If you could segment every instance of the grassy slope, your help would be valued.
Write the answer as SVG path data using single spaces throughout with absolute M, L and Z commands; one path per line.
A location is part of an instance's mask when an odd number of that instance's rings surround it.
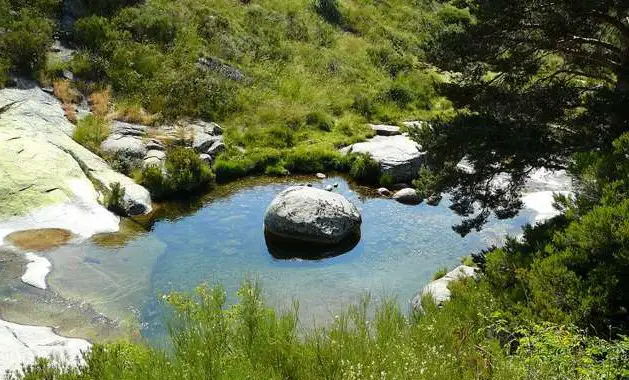
M 441 22 L 436 6 L 428 1 L 367 1 L 345 0 L 340 3 L 341 21 L 326 22 L 311 0 L 260 0 L 247 4 L 234 0 L 186 0 L 180 1 L 150 0 L 138 8 L 127 8 L 103 19 L 87 18 L 79 22 L 75 38 L 83 52 L 69 65 L 79 79 L 76 85 L 88 92 L 95 87 L 113 85 L 115 99 L 123 106 L 138 104 L 167 120 L 190 116 L 200 117 L 219 122 L 227 127 L 226 138 L 231 148 L 242 147 L 248 151 L 243 165 L 240 150 L 231 149 L 225 157 L 233 165 L 250 167 L 269 155 L 276 156 L 296 148 L 333 152 L 336 148 L 367 138 L 371 132 L 366 126 L 367 121 L 395 123 L 405 120 L 431 117 L 451 111 L 448 101 L 436 96 L 433 88 L 438 76 L 422 64 L 421 44 Z M 230 80 L 216 73 L 199 70 L 195 64 L 199 57 L 213 57 L 242 71 L 247 79 L 243 81 Z M 275 174 L 282 171 L 279 165 L 261 163 L 261 167 L 275 166 L 266 171 Z M 63 66 L 53 62 L 48 68 L 52 75 L 59 73 Z

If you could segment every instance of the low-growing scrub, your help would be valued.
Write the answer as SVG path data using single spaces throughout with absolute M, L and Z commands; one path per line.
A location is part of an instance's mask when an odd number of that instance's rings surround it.
M 105 200 L 104 204 L 107 209 L 115 214 L 123 216 L 126 215 L 124 204 L 125 189 L 121 186 L 119 182 L 117 182 L 112 185 L 110 190 L 105 194 Z
M 78 121 L 77 125 L 73 133 L 73 139 L 94 153 L 100 153 L 100 147 L 102 142 L 108 137 L 110 130 L 109 122 L 103 118 L 98 116 L 88 115 L 88 116 Z
M 475 379 L 515 380 L 524 379 L 619 379 L 625 378 L 629 369 L 629 341 L 626 337 L 613 343 L 589 336 L 581 330 L 549 324 L 533 324 L 514 328 L 496 307 L 494 296 L 482 282 L 468 281 L 454 285 L 452 301 L 440 308 L 427 306 L 423 315 L 408 316 L 401 312 L 395 300 L 386 300 L 373 308 L 368 297 L 335 316 L 327 327 L 305 328 L 298 319 L 296 307 L 285 312 L 278 312 L 266 306 L 260 287 L 250 282 L 245 283 L 239 293 L 239 303 L 227 304 L 227 296 L 221 288 L 199 287 L 195 295 L 173 294 L 166 297 L 174 312 L 170 327 L 171 349 L 167 351 L 136 344 L 120 344 L 96 345 L 84 357 L 84 362 L 76 368 L 54 366 L 54 361 L 41 359 L 34 365 L 25 367 L 22 374 L 10 375 L 9 379 L 99 380 L 104 379 L 128 380 L 145 379 L 293 379 L 297 380 L 332 379 L 424 379 L 428 380 Z
M 194 150 L 180 147 L 176 147 L 167 152 L 163 170 L 160 166 L 154 165 L 146 167 L 142 170 L 138 181 L 148 189 L 153 197 L 158 200 L 182 197 L 194 193 L 206 190 L 210 188 L 214 182 L 215 176 L 209 164 L 202 160 Z
M 378 162 L 373 159 L 370 155 L 362 153 L 355 153 L 348 156 L 347 160 L 349 161 L 350 168 L 349 173 L 352 178 L 361 183 L 374 185 L 379 184 L 382 176 L 381 168 Z

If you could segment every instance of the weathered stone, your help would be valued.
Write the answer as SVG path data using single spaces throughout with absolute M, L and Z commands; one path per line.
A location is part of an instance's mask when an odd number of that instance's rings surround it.
M 162 166 L 166 157 L 166 153 L 164 151 L 160 150 L 149 150 L 144 158 L 144 163 L 142 164 L 146 167 L 153 166 Z
M 407 188 L 398 191 L 393 194 L 393 199 L 401 203 L 411 205 L 417 205 L 421 203 L 422 199 L 414 188 Z
M 375 131 L 376 135 L 383 136 L 394 136 L 399 135 L 401 134 L 400 127 L 392 125 L 377 125 L 371 124 L 370 127 Z
M 204 57 L 198 59 L 197 63 L 200 68 L 218 73 L 226 78 L 236 81 L 242 81 L 246 79 L 245 75 L 241 71 L 235 67 L 226 63 L 222 62 L 220 59 L 212 57 Z
M 421 291 L 413 298 L 412 303 L 414 310 L 422 312 L 422 299 L 425 297 L 431 297 L 437 306 L 442 306 L 444 303 L 449 301 L 451 296 L 451 292 L 449 288 L 450 283 L 454 281 L 475 276 L 476 271 L 477 269 L 473 267 L 461 265 L 445 275 L 441 278 L 431 282 L 420 290 Z
M 350 236 L 358 233 L 362 221 L 359 211 L 351 202 L 341 195 L 313 188 L 295 186 L 282 191 L 273 201 L 266 211 L 264 223 L 267 233 L 282 239 L 310 242 L 323 245 L 331 245 L 338 244 Z
M 331 191 L 329 192 L 333 191 L 334 187 L 331 185 L 327 185 L 325 188 L 326 191 Z
M 341 150 L 342 153 L 362 153 L 369 154 L 376 161 L 380 164 L 383 174 L 389 176 L 393 182 L 401 182 L 410 181 L 417 177 L 418 172 L 421 167 L 422 159 L 424 154 L 421 150 L 421 146 L 404 135 L 386 137 L 384 136 L 377 136 L 365 142 L 355 144 Z
M 207 155 L 208 154 L 213 157 L 216 157 L 217 155 L 226 151 L 226 146 L 221 139 L 220 141 L 216 141 L 207 151 Z
M 208 154 L 201 154 L 200 153 L 199 158 L 209 164 L 211 164 L 213 161 L 212 156 L 211 156 Z
M 121 135 L 130 136 L 142 137 L 146 135 L 147 131 L 147 127 L 142 125 L 129 123 L 116 120 L 112 120 L 110 128 L 111 128 L 111 134 L 117 134 Z
M 0 178 L 0 216 L 24 216 L 33 210 L 47 206 L 65 204 L 64 212 L 69 212 L 68 206 L 74 210 L 85 209 L 87 215 L 87 204 L 96 207 L 98 196 L 93 184 L 97 184 L 98 190 L 110 190 L 115 183 L 119 183 L 125 191 L 124 203 L 126 211 L 130 214 L 149 212 L 151 208 L 149 192 L 129 178 L 112 170 L 106 162 L 70 138 L 75 127 L 65 117 L 58 100 L 38 88 L 24 89 L 8 89 L 0 90 L 0 108 L 5 109 L 0 115 L 0 161 L 0 170 L 3 174 Z M 63 221 L 58 224 L 46 222 L 46 227 L 56 227 L 63 228 Z M 101 211 L 90 209 L 88 215 L 100 215 Z
M 145 156 L 147 152 L 146 147 L 141 138 L 130 135 L 112 134 L 101 143 L 101 150 L 104 152 L 115 155 L 124 154 L 130 157 L 141 158 Z
M 163 142 L 158 139 L 152 138 L 147 140 L 146 144 L 145 144 L 147 151 L 156 150 L 164 151 L 165 150 L 165 146 Z
M 316 176 L 319 179 L 325 179 L 328 177 L 323 173 L 317 173 Z
M 81 360 L 81 354 L 91 348 L 90 343 L 84 340 L 67 338 L 57 335 L 50 327 L 30 326 L 21 325 L 0 320 L 0 359 L 0 374 L 4 375 L 6 371 L 13 371 L 20 370 L 23 365 L 33 364 L 36 357 L 46 358 L 55 357 L 62 362 L 58 364 L 74 365 Z
M 389 197 L 392 195 L 391 191 L 389 189 L 385 188 L 379 188 L 377 191 L 378 194 L 382 196 Z

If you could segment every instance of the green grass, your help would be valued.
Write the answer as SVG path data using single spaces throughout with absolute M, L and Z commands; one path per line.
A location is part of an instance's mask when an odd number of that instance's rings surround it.
M 112 86 L 115 103 L 137 105 L 134 114 L 156 115 L 150 123 L 168 122 L 184 117 L 198 117 L 218 122 L 225 127 L 228 146 L 245 148 L 245 155 L 234 149 L 226 154 L 217 172 L 237 176 L 250 171 L 282 175 L 283 171 L 275 162 L 260 169 L 261 149 L 276 149 L 285 155 L 298 148 L 332 151 L 371 136 L 367 122 L 395 123 L 404 120 L 429 118 L 452 112 L 449 103 L 435 93 L 434 84 L 442 79 L 422 64 L 422 45 L 441 24 L 442 20 L 431 4 L 398 0 L 384 2 L 292 0 L 288 1 L 262 0 L 253 2 L 229 0 L 206 1 L 196 0 L 171 1 L 152 0 L 143 5 L 121 8 L 122 1 L 107 7 L 104 13 L 99 5 L 92 16 L 83 17 L 75 26 L 74 41 L 81 50 L 66 67 L 52 61 L 46 74 L 54 79 L 65 68 L 74 71 L 76 89 Z M 209 57 L 242 73 L 245 80 L 234 80 L 216 71 L 199 68 L 196 61 L 201 57 Z
M 139 174 L 137 181 L 148 189 L 154 199 L 159 200 L 176 198 L 180 198 L 194 193 L 206 191 L 212 187 L 215 180 L 215 176 L 209 164 L 202 160 L 194 150 L 180 147 L 176 147 L 169 150 L 166 155 L 163 169 L 158 166 L 148 166 L 143 168 Z
M 395 300 L 386 300 L 372 308 L 368 297 L 335 316 L 328 326 L 304 326 L 297 318 L 297 306 L 283 313 L 267 308 L 260 287 L 250 282 L 245 283 L 239 293 L 239 302 L 234 305 L 226 305 L 226 293 L 220 288 L 198 287 L 196 295 L 172 294 L 166 298 L 175 311 L 170 331 L 172 347 L 168 352 L 142 345 L 125 343 L 94 346 L 91 352 L 85 355 L 85 363 L 78 368 L 53 368 L 47 359 L 25 369 L 25 374 L 9 378 L 74 380 L 83 379 L 115 380 L 158 379 L 407 379 L 556 379 L 559 374 L 564 379 L 621 378 L 629 368 L 626 358 L 629 353 L 629 341 L 625 339 L 612 343 L 589 337 L 577 329 L 546 324 L 511 330 L 502 313 L 496 311 L 497 301 L 482 282 L 467 281 L 453 286 L 454 298 L 441 309 L 428 306 L 424 315 L 408 316 L 401 312 Z
M 448 272 L 448 268 L 446 267 L 441 267 L 434 273 L 432 279 L 434 280 L 432 281 L 437 280 L 445 276 Z
M 73 139 L 94 153 L 100 153 L 100 148 L 101 144 L 108 136 L 110 132 L 109 124 L 105 119 L 90 115 L 78 121 L 77 125 L 73 133 Z

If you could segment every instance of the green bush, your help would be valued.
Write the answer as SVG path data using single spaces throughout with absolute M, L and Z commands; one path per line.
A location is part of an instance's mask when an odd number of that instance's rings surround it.
M 317 128 L 322 131 L 329 132 L 333 129 L 334 125 L 334 120 L 327 114 L 323 112 L 319 111 L 315 111 L 310 113 L 306 115 L 306 119 L 305 121 L 308 126 L 312 126 Z
M 215 179 L 214 173 L 206 162 L 199 158 L 199 156 L 194 150 L 185 148 L 175 148 L 167 152 L 166 159 L 164 165 L 164 171 L 157 166 L 148 166 L 142 170 L 140 182 L 150 191 L 152 196 L 157 199 L 177 198 L 205 190 L 211 187 Z
M 100 153 L 100 148 L 101 144 L 108 136 L 110 132 L 109 124 L 105 119 L 91 115 L 79 120 L 73 134 L 73 139 L 94 153 Z
M 26 379 L 86 380 L 107 379 L 127 380 L 144 379 L 288 379 L 303 380 L 326 379 L 396 379 L 449 380 L 454 379 L 537 380 L 566 379 L 570 380 L 625 379 L 629 371 L 629 340 L 607 341 L 592 337 L 574 327 L 546 324 L 523 327 L 512 326 L 505 313 L 494 310 L 496 299 L 488 287 L 472 282 L 452 283 L 452 300 L 440 309 L 428 304 L 422 317 L 405 317 L 394 300 L 385 300 L 371 308 L 368 297 L 338 313 L 327 326 L 305 331 L 300 328 L 296 308 L 281 314 L 267 307 L 259 286 L 247 281 L 238 293 L 239 301 L 233 304 L 228 302 L 227 294 L 220 288 L 199 287 L 195 295 L 173 294 L 164 297 L 173 309 L 170 333 L 172 346 L 169 352 L 137 344 L 96 344 L 85 354 L 82 365 L 74 367 L 60 365 L 54 360 L 40 359 L 33 365 L 24 367 L 23 374 L 11 374 L 7 380 Z
M 91 16 L 77 21 L 74 26 L 74 40 L 77 45 L 85 49 L 95 52 L 101 49 L 107 49 L 107 44 L 116 39 L 116 32 L 113 26 L 107 18 L 99 16 Z
M 16 12 L 15 16 L 8 20 L 4 31 L 0 36 L 0 55 L 11 63 L 12 69 L 26 75 L 34 76 L 36 72 L 44 68 L 48 49 L 52 42 L 53 23 L 51 19 L 42 15 L 42 12 L 36 9 L 25 7 Z
M 433 275 L 432 280 L 434 281 L 444 277 L 448 272 L 448 268 L 446 267 L 440 267 Z
M 284 158 L 284 166 L 292 173 L 313 173 L 338 170 L 343 172 L 347 168 L 344 157 L 338 151 L 314 147 L 309 148 L 305 147 L 300 147 L 288 152 Z
M 348 158 L 350 165 L 349 173 L 352 178 L 361 183 L 370 184 L 379 184 L 381 176 L 381 168 L 378 162 L 373 159 L 370 155 L 361 153 L 350 154 Z
M 107 209 L 118 215 L 122 216 L 126 215 L 126 211 L 124 205 L 125 189 L 121 187 L 120 183 L 116 181 L 112 186 L 110 190 L 106 194 L 104 203 Z

